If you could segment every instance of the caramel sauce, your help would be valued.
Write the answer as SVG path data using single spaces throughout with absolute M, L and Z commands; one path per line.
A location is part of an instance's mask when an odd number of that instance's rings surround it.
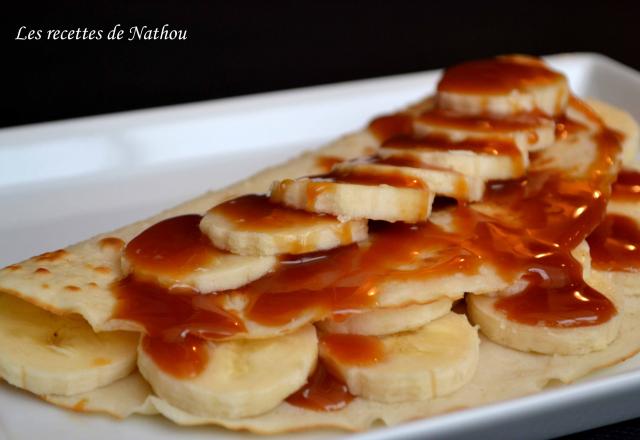
M 567 327 L 566 316 L 550 306 L 573 301 L 578 309 L 589 308 L 596 318 L 576 320 L 574 325 L 585 325 L 605 322 L 616 310 L 610 302 L 584 284 L 569 251 L 593 231 L 602 218 L 606 204 L 606 196 L 589 180 L 568 180 L 557 174 L 539 173 L 518 181 L 499 182 L 489 186 L 484 202 L 509 207 L 508 216 L 516 214 L 515 223 L 503 221 L 503 214 L 494 218 L 477 212 L 468 206 L 457 206 L 453 216 L 458 224 L 455 233 L 449 233 L 430 223 L 419 225 L 390 224 L 382 222 L 371 222 L 369 242 L 310 254 L 284 257 L 276 271 L 228 294 L 240 294 L 250 298 L 250 305 L 244 312 L 247 318 L 264 325 L 283 325 L 308 312 L 319 320 L 331 314 L 339 316 L 374 307 L 376 303 L 376 287 L 379 282 L 395 278 L 406 280 L 460 273 L 475 274 L 483 260 L 491 263 L 505 279 L 513 281 L 524 271 L 532 287 L 525 292 L 509 298 L 510 318 L 527 323 L 529 319 L 518 306 L 518 301 L 528 301 L 535 287 L 548 293 L 535 296 L 541 304 L 551 304 L 546 310 L 549 325 L 561 321 Z M 193 303 L 193 299 L 208 300 L 206 295 L 167 295 L 166 291 L 153 285 L 141 283 L 129 278 L 120 283 L 119 291 L 135 291 L 123 296 L 140 302 L 121 309 L 120 316 L 143 322 L 154 316 L 166 328 L 178 326 L 178 334 L 185 329 L 193 330 L 194 315 L 208 313 L 212 315 L 195 320 L 196 326 L 213 320 L 215 330 L 206 336 L 215 339 L 242 330 L 242 323 L 215 307 L 214 297 L 208 306 L 214 308 L 215 314 Z M 561 284 L 550 290 L 535 277 L 549 278 Z M 591 301 L 586 302 L 576 298 L 572 293 L 576 288 Z M 437 249 L 436 254 L 426 259 L 421 257 L 427 249 Z M 563 297 L 563 301 L 547 301 L 549 295 Z M 400 270 L 401 265 L 416 265 L 413 270 Z M 614 159 L 602 161 L 604 167 Z M 157 322 L 149 322 L 147 326 L 158 326 Z
M 383 158 L 378 156 L 372 157 L 367 163 L 392 166 L 415 168 L 427 170 L 434 170 L 451 172 L 451 170 L 422 162 L 422 161 L 415 157 L 410 155 L 396 155 Z
M 337 164 L 345 161 L 345 159 L 340 157 L 332 156 L 327 156 L 321 155 L 316 158 L 316 164 L 326 172 L 330 171 L 333 167 L 333 166 Z
M 246 295 L 251 301 L 245 313 L 246 318 L 265 325 L 283 325 L 305 313 L 314 313 L 318 320 L 331 314 L 340 315 L 349 314 L 356 310 L 373 308 L 376 303 L 376 282 L 394 273 L 398 266 L 416 261 L 417 252 L 432 244 L 418 241 L 421 228 L 400 224 L 373 223 L 371 242 L 363 245 L 350 245 L 331 250 L 304 255 L 283 257 L 278 270 L 235 291 L 230 291 L 225 295 Z M 140 323 L 156 343 L 147 349 L 153 357 L 154 346 L 163 352 L 157 355 L 160 359 L 165 351 L 180 351 L 191 343 L 186 336 L 191 335 L 206 339 L 220 340 L 244 331 L 244 324 L 235 316 L 220 307 L 222 295 L 204 295 L 188 290 L 177 292 L 130 276 L 114 284 L 112 289 L 118 300 L 118 306 L 112 318 L 130 320 Z M 179 370 L 188 367 L 176 365 Z
M 589 243 L 593 267 L 600 270 L 633 272 L 640 271 L 640 229 L 634 220 L 625 216 L 614 214 L 608 214 L 603 221 L 587 239 Z
M 124 254 L 131 266 L 134 272 L 148 272 L 167 275 L 175 278 L 179 278 L 205 266 L 225 252 L 215 248 L 198 227 L 202 217 L 198 215 L 185 215 L 164 220 L 148 228 L 128 243 L 124 250 Z
M 461 200 L 465 199 L 469 193 L 469 185 L 466 180 L 462 177 L 461 177 L 457 179 L 455 186 L 454 195 L 453 195 L 456 199 Z
M 427 192 L 428 187 L 423 180 L 414 177 L 400 172 L 389 172 L 373 170 L 341 169 L 336 169 L 331 172 L 323 175 L 310 176 L 309 181 L 306 187 L 306 209 L 313 212 L 316 208 L 316 201 L 324 194 L 330 194 L 336 191 L 335 183 L 341 183 L 371 186 L 386 185 L 398 188 L 405 188 L 419 190 Z M 288 180 L 283 180 L 272 191 L 272 199 L 280 201 L 285 190 L 294 181 Z M 430 207 L 428 202 L 428 198 L 424 197 L 421 214 L 426 215 Z
M 511 320 L 531 325 L 543 324 L 552 327 L 576 327 L 599 324 L 617 314 L 614 306 L 606 297 L 584 283 L 580 264 L 571 256 L 571 250 L 594 231 L 604 217 L 610 182 L 620 149 L 619 138 L 610 130 L 603 128 L 595 135 L 599 156 L 585 179 L 569 178 L 557 172 L 534 173 L 519 181 L 497 182 L 490 185 L 484 199 L 485 205 L 495 205 L 502 213 L 494 216 L 474 210 L 472 206 L 461 205 L 451 206 L 457 232 L 447 232 L 433 224 L 407 225 L 399 223 L 370 222 L 370 238 L 366 242 L 309 254 L 283 257 L 277 270 L 241 288 L 214 296 L 191 291 L 172 291 L 130 276 L 113 285 L 113 290 L 119 300 L 114 318 L 127 319 L 141 323 L 149 334 L 144 347 L 164 369 L 177 376 L 196 374 L 207 361 L 188 358 L 200 350 L 202 339 L 224 339 L 245 330 L 243 322 L 220 306 L 225 295 L 241 295 L 250 300 L 243 316 L 260 324 L 276 326 L 287 324 L 305 314 L 320 320 L 330 315 L 339 317 L 376 306 L 377 285 L 390 279 L 412 280 L 460 273 L 475 274 L 484 262 L 491 264 L 505 280 L 513 281 L 522 275 L 528 284 L 521 292 L 498 300 L 497 305 Z M 196 269 L 218 252 L 197 232 L 200 216 L 183 216 L 154 225 L 131 242 L 124 251 L 135 267 L 148 264 L 151 270 L 183 272 Z M 396 115 L 375 119 L 368 128 L 386 145 L 401 148 L 460 149 L 492 154 L 521 155 L 513 142 L 488 139 L 452 142 L 443 137 L 413 138 L 412 119 L 407 115 Z M 289 398 L 290 403 L 317 409 L 337 408 L 350 402 L 349 393 L 319 368 L 307 386 Z M 245 196 L 218 208 L 236 218 L 267 228 L 280 227 L 291 212 L 265 220 L 275 210 L 264 196 Z M 327 335 L 321 342 L 347 362 L 364 363 L 380 360 L 384 353 L 370 341 L 351 335 Z M 534 116 L 504 119 L 466 118 L 436 110 L 424 113 L 421 118 L 440 118 L 450 124 L 482 130 L 520 130 L 530 128 L 540 121 Z M 356 176 L 343 173 L 330 173 L 312 178 L 314 195 L 320 193 L 333 181 L 348 181 L 353 183 L 416 187 L 416 183 L 393 175 Z M 186 363 L 196 363 L 191 371 Z
M 331 314 L 337 316 L 353 313 L 353 311 L 373 308 L 376 304 L 377 284 L 395 274 L 400 266 L 420 262 L 420 252 L 437 245 L 437 241 L 423 230 L 430 228 L 425 225 L 390 224 L 383 222 L 370 222 L 370 238 L 367 242 L 300 256 L 290 256 L 283 259 L 278 270 L 236 291 L 251 298 L 251 305 L 245 313 L 247 317 L 264 325 L 284 325 L 302 314 L 312 312 L 319 320 Z
M 387 185 L 399 188 L 410 188 L 424 190 L 428 189 L 426 184 L 421 180 L 409 175 L 406 175 L 400 172 L 389 172 L 369 170 L 344 169 L 340 169 L 324 175 L 318 176 L 314 176 L 313 181 L 328 182 L 345 183 L 372 186 L 383 185 Z
M 564 140 L 569 136 L 583 130 L 587 128 L 584 124 L 573 120 L 564 115 L 559 117 L 555 121 L 555 136 L 557 140 Z
M 576 180 L 552 173 L 530 174 L 527 180 L 511 186 L 507 185 L 488 193 L 496 202 L 510 204 L 514 212 L 522 212 L 523 237 L 516 242 L 512 241 L 517 259 L 523 259 L 526 264 L 527 272 L 524 277 L 529 284 L 521 293 L 499 299 L 495 306 L 506 313 L 509 319 L 529 325 L 545 325 L 551 327 L 577 327 L 601 324 L 617 314 L 615 306 L 609 299 L 586 284 L 582 277 L 582 270 L 569 251 L 590 235 L 604 219 L 611 182 L 618 165 L 618 159 L 621 149 L 618 134 L 602 125 L 600 131 L 594 135 L 597 145 L 597 157 L 584 179 Z M 496 241 L 509 243 L 508 236 L 501 237 L 495 234 Z
M 215 340 L 224 339 L 246 330 L 244 324 L 231 313 L 223 310 L 218 304 L 219 299 L 212 295 L 202 295 L 196 292 L 186 290 L 176 293 L 153 283 L 139 280 L 131 275 L 112 285 L 112 291 L 118 300 L 117 306 L 112 318 L 133 321 L 143 325 L 146 335 L 143 340 L 143 347 L 163 371 L 180 378 L 194 377 L 204 369 L 208 360 L 204 339 Z
M 171 291 L 153 283 L 137 279 L 133 276 L 129 276 L 111 286 L 112 290 L 118 301 L 117 306 L 112 318 L 134 321 L 142 325 L 146 334 L 143 347 L 163 371 L 180 378 L 195 377 L 206 365 L 207 358 L 203 339 L 219 340 L 245 331 L 244 325 L 237 317 L 218 306 L 218 299 L 213 295 L 203 295 L 186 289 L 177 294 L 175 289 Z
M 385 354 L 384 347 L 380 339 L 374 336 L 368 336 L 353 334 L 325 334 L 320 339 L 320 344 L 337 362 L 350 365 L 361 366 L 366 366 L 374 364 L 384 360 Z
M 264 231 L 272 231 L 283 228 L 288 228 L 292 225 L 305 226 L 311 226 L 323 222 L 337 223 L 336 217 L 321 215 L 300 210 L 289 208 L 272 201 L 265 195 L 252 194 L 236 198 L 223 203 L 212 208 L 210 212 L 222 215 L 226 219 L 234 224 L 235 228 L 241 230 Z
M 467 181 L 463 175 L 456 172 L 456 171 L 433 165 L 425 163 L 418 159 L 417 157 L 409 155 L 395 155 L 384 158 L 377 156 L 371 157 L 368 161 L 368 163 L 379 165 L 414 168 L 425 170 L 442 171 L 449 173 L 457 174 L 454 193 L 455 198 L 461 200 L 465 198 L 469 191 L 469 189 Z
M 334 411 L 342 409 L 348 405 L 355 397 L 349 391 L 346 385 L 329 371 L 321 360 L 305 385 L 286 399 L 286 402 L 292 405 L 315 411 Z
M 640 199 L 640 172 L 629 170 L 623 170 L 618 174 L 617 178 L 612 187 L 612 199 L 619 200 L 636 201 Z
M 176 341 L 169 342 L 160 337 L 155 337 L 144 335 L 142 341 L 142 347 L 145 352 L 149 354 L 157 365 L 164 371 L 180 379 L 186 379 L 195 377 L 205 369 L 209 358 L 206 348 L 206 342 L 202 339 L 189 335 Z
M 496 308 L 505 312 L 510 320 L 529 325 L 540 325 L 559 328 L 588 326 L 601 324 L 612 318 L 617 312 L 611 301 L 606 297 L 585 283 L 582 277 L 582 266 L 567 254 L 556 254 L 542 259 L 538 265 L 530 267 L 524 277 L 529 283 L 522 292 L 501 298 L 496 302 Z
M 399 135 L 413 135 L 413 118 L 409 115 L 400 113 L 392 115 L 379 117 L 373 120 L 369 125 L 368 129 L 382 142 Z
M 512 59 L 504 58 L 494 58 L 467 62 L 445 69 L 444 74 L 437 87 L 437 91 L 454 92 L 468 94 L 507 94 L 515 90 L 523 90 L 530 86 L 549 84 L 561 80 L 564 76 L 548 68 L 540 61 L 532 59 L 517 62 Z
M 113 318 L 130 320 L 142 324 L 148 334 L 173 341 L 191 333 L 202 338 L 215 340 L 227 338 L 245 330 L 241 320 L 220 307 L 222 295 L 244 295 L 250 299 L 250 304 L 245 313 L 246 317 L 264 325 L 284 325 L 306 312 L 315 312 L 319 319 L 330 314 L 342 315 L 351 313 L 355 310 L 370 309 L 376 305 L 376 283 L 394 274 L 399 266 L 419 261 L 419 252 L 434 245 L 436 241 L 432 234 L 425 232 L 435 227 L 372 222 L 370 242 L 362 244 L 354 244 L 326 251 L 294 256 L 283 256 L 277 270 L 241 288 L 218 295 L 203 295 L 188 289 L 170 291 L 153 283 L 128 276 L 111 287 L 118 300 L 118 306 Z
M 456 274 L 462 274 L 471 275 L 476 274 L 483 260 L 484 259 L 463 246 L 464 240 L 441 231 L 435 233 L 432 238 L 434 243 L 446 237 L 450 237 L 450 244 L 459 241 L 457 245 L 444 246 L 440 248 L 434 256 L 428 257 L 421 260 L 415 269 L 409 272 L 397 271 L 389 276 L 390 279 L 397 279 L 405 281 L 415 279 L 425 279 L 437 277 L 443 277 Z M 429 236 L 428 232 L 422 237 L 423 239 Z
M 523 131 L 535 129 L 541 125 L 545 118 L 530 114 L 522 114 L 508 117 L 478 116 L 469 116 L 452 111 L 438 108 L 433 108 L 422 113 L 418 118 L 419 121 L 426 123 L 445 127 L 486 132 L 494 132 L 503 133 L 515 131 Z
M 510 206 L 510 211 L 521 214 L 516 221 L 520 223 L 517 227 L 505 226 L 493 220 L 484 221 L 476 225 L 478 251 L 491 261 L 498 262 L 496 266 L 502 274 L 513 274 L 520 270 L 525 272 L 523 279 L 529 283 L 522 292 L 499 299 L 495 306 L 506 313 L 509 319 L 528 325 L 543 325 L 551 327 L 576 327 L 600 324 L 607 321 L 617 313 L 614 305 L 606 297 L 589 286 L 583 281 L 581 265 L 571 256 L 571 251 L 595 229 L 603 218 L 607 201 L 600 187 L 587 180 L 569 180 L 557 175 L 541 174 L 529 175 L 527 180 L 504 185 L 489 191 L 488 198 L 499 205 Z
M 167 341 L 176 342 L 191 334 L 201 338 L 214 340 L 223 339 L 245 331 L 243 323 L 231 313 L 223 310 L 219 305 L 219 298 L 215 295 L 203 295 L 187 289 L 177 292 L 146 281 L 137 279 L 133 276 L 129 276 L 114 284 L 112 290 L 118 300 L 118 304 L 112 319 L 125 319 L 140 323 L 150 336 L 160 337 Z
M 580 99 L 574 95 L 570 95 L 569 100 L 569 105 L 577 110 L 586 117 L 597 126 L 601 127 L 605 125 L 602 120 L 598 114 L 584 101 Z
M 507 313 L 509 319 L 530 325 L 542 324 L 553 327 L 564 327 L 593 325 L 605 322 L 617 313 L 614 305 L 604 296 L 587 285 L 582 278 L 582 268 L 570 252 L 595 229 L 604 216 L 611 173 L 614 169 L 619 146 L 610 134 L 602 133 L 596 136 L 598 143 L 598 159 L 585 179 L 572 179 L 555 172 L 531 173 L 524 179 L 488 184 L 483 206 L 495 208 L 495 215 L 477 212 L 472 206 L 458 205 L 453 212 L 457 232 L 448 234 L 437 230 L 432 231 L 433 235 L 450 243 L 448 261 L 443 253 L 435 257 L 432 267 L 426 264 L 408 276 L 442 274 L 441 270 L 474 273 L 482 260 L 490 263 L 506 281 L 513 282 L 523 274 L 528 286 L 524 291 L 498 301 L 497 307 Z
M 445 151 L 454 150 L 471 151 L 478 154 L 496 155 L 505 155 L 520 158 L 522 154 L 514 142 L 509 140 L 489 139 L 467 139 L 460 141 L 452 141 L 447 136 L 433 135 L 428 135 L 418 138 L 401 136 L 392 138 L 383 144 L 383 146 L 393 148 L 407 150 L 407 151 L 424 149 Z

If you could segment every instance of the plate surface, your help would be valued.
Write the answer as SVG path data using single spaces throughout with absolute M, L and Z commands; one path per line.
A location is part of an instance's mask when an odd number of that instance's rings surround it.
M 440 72 L 433 71 L 369 80 L 73 120 L 0 130 L 0 267 L 52 249 L 55 249 L 148 216 L 210 189 L 219 188 L 364 125 L 373 116 L 394 110 L 432 92 Z M 527 397 L 388 428 L 380 428 L 352 437 L 360 439 L 421 438 L 545 438 L 640 416 L 640 356 L 578 382 Z M 81 415 L 56 408 L 5 384 L 0 384 L 0 440 L 41 438 L 135 440 L 238 438 L 250 435 L 213 428 L 180 428 L 159 417 L 135 417 L 119 422 L 107 417 Z M 581 96 L 599 98 L 628 110 L 640 121 L 640 73 L 597 54 L 567 54 L 547 57 L 551 65 L 567 74 L 574 91 Z M 319 431 L 282 437 L 326 438 L 345 435 L 341 432 Z

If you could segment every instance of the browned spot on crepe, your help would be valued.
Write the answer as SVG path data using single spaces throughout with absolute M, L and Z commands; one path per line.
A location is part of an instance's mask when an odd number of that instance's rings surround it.
M 93 360 L 93 365 L 96 366 L 102 366 L 109 365 L 111 362 L 111 360 L 104 358 L 97 358 Z
M 36 257 L 35 256 L 35 261 L 52 261 L 52 262 L 60 259 L 67 255 L 67 251 L 63 250 L 64 249 L 60 249 L 58 250 L 44 253 Z
M 72 410 L 78 412 L 84 412 L 85 410 L 86 405 L 88 402 L 88 400 L 86 399 L 81 399 L 74 405 L 70 408 Z
M 119 251 L 125 244 L 123 240 L 119 238 L 115 237 L 105 237 L 99 241 L 99 245 L 102 250 L 110 249 L 112 250 Z

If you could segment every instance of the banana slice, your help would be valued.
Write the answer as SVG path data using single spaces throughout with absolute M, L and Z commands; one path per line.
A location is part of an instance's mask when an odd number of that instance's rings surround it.
M 138 334 L 123 332 L 109 332 L 96 334 L 82 318 L 75 316 L 66 317 L 54 315 L 11 295 L 0 293 L 0 376 L 12 385 L 40 395 L 45 394 L 53 394 L 67 396 L 85 392 L 107 385 L 129 374 L 135 367 Z
M 347 318 L 340 320 L 331 318 L 318 323 L 319 328 L 325 332 L 367 335 L 385 335 L 413 330 L 422 327 L 428 323 L 445 315 L 451 310 L 453 300 L 449 298 L 442 298 L 426 304 L 414 304 L 398 308 L 382 308 L 348 316 Z
M 271 189 L 271 200 L 293 208 L 319 213 L 325 213 L 348 219 L 360 219 L 383 220 L 391 222 L 399 221 L 414 223 L 425 221 L 430 215 L 434 194 L 424 182 L 416 178 L 414 174 L 401 171 L 392 173 L 352 174 L 346 171 L 335 171 L 327 175 L 308 177 L 292 180 L 275 181 Z
M 440 108 L 452 110 L 471 115 L 487 114 L 506 115 L 538 111 L 549 116 L 556 116 L 562 114 L 567 104 L 570 92 L 567 80 L 565 76 L 548 68 L 539 58 L 520 56 L 505 56 L 492 59 L 473 61 L 447 68 L 438 85 L 437 101 Z
M 524 152 L 541 150 L 552 145 L 555 140 L 555 124 L 552 119 L 528 114 L 517 115 L 506 117 L 482 116 L 471 116 L 467 114 L 455 112 L 438 108 L 434 108 L 423 113 L 414 121 L 414 132 L 419 136 L 431 135 L 444 136 L 455 142 L 471 139 L 485 139 L 512 140 L 518 148 Z
M 271 201 L 265 195 L 246 195 L 223 203 L 213 208 L 205 215 L 200 224 L 201 229 L 217 247 L 242 255 L 255 255 L 298 254 L 329 249 L 367 239 L 367 220 L 341 221 L 332 216 L 312 214 L 305 211 L 284 207 Z
M 624 168 L 619 172 L 615 181 L 612 186 L 612 191 L 610 200 L 607 206 L 607 213 L 625 216 L 632 218 L 640 223 L 640 169 Z
M 512 141 L 485 139 L 466 139 L 462 141 L 453 141 L 441 136 L 428 136 L 421 138 L 396 138 L 385 143 L 378 153 L 381 157 L 387 159 L 398 156 L 407 157 L 417 161 L 455 171 L 467 176 L 485 181 L 492 180 L 516 179 L 523 176 L 529 163 L 528 156 L 518 149 Z
M 385 158 L 376 157 L 364 161 L 340 163 L 333 168 L 335 172 L 354 175 L 391 175 L 404 174 L 408 176 L 413 176 L 416 180 L 424 182 L 434 194 L 447 196 L 466 201 L 476 201 L 481 199 L 485 188 L 484 182 L 481 178 L 467 176 L 456 171 L 427 164 L 405 155 L 406 156 L 392 156 Z
M 303 385 L 314 368 L 317 361 L 317 339 L 314 327 L 309 325 L 293 333 L 280 337 L 262 340 L 242 340 L 214 343 L 205 341 L 200 349 L 204 350 L 205 358 L 203 369 L 193 377 L 178 377 L 164 370 L 149 351 L 149 339 L 144 337 L 138 348 L 138 365 L 141 373 L 153 388 L 156 394 L 173 405 L 189 413 L 202 416 L 218 416 L 235 418 L 253 416 L 270 410 Z
M 164 220 L 148 228 L 128 243 L 122 255 L 121 262 L 124 275 L 133 273 L 138 277 L 171 289 L 190 287 L 202 293 L 214 292 L 241 287 L 273 270 L 277 264 L 277 258 L 272 256 L 245 256 L 235 255 L 214 247 L 206 236 L 201 232 L 199 227 L 202 217 L 198 215 L 185 215 Z
M 588 353 L 606 348 L 617 336 L 620 328 L 621 320 L 621 313 L 617 314 L 607 321 L 599 325 L 565 328 L 559 328 L 536 325 L 528 325 L 512 321 L 507 318 L 506 314 L 496 308 L 498 297 L 485 295 L 467 295 L 467 311 L 471 320 L 480 327 L 483 334 L 496 343 L 518 350 L 548 354 L 575 355 Z
M 635 163 L 637 154 L 640 144 L 640 131 L 637 123 L 629 113 L 621 109 L 600 101 L 593 99 L 588 99 L 587 103 L 602 119 L 607 126 L 621 133 L 625 137 L 622 141 L 622 161 L 624 166 L 630 166 Z
M 613 187 L 612 199 L 607 206 L 607 215 L 603 221 L 587 239 L 589 243 L 593 262 L 593 270 L 615 287 L 616 294 L 623 296 L 640 296 L 640 253 L 640 199 L 636 200 L 617 197 L 617 190 L 622 184 L 627 191 L 633 186 L 634 180 L 621 182 L 622 172 Z
M 479 348 L 479 340 L 476 329 L 470 325 L 464 315 L 450 313 L 413 332 L 396 334 L 381 337 L 331 334 L 321 338 L 320 355 L 344 380 L 352 394 L 376 401 L 390 403 L 424 400 L 448 394 L 460 388 L 473 377 L 478 362 Z M 364 348 L 366 355 L 360 353 Z

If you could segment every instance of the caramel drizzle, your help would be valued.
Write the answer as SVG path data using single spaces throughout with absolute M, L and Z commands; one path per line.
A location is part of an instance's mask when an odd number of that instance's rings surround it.
M 124 255 L 134 271 L 141 275 L 148 272 L 155 274 L 160 273 L 166 276 L 177 279 L 200 269 L 227 252 L 219 250 L 212 246 L 208 238 L 199 231 L 200 215 L 186 215 L 161 221 L 153 225 L 130 241 L 125 248 Z
M 321 349 L 326 351 L 331 354 L 331 358 L 345 364 L 360 366 L 366 366 L 375 364 L 385 359 L 385 350 L 380 338 L 373 336 L 369 336 L 354 334 L 326 334 L 321 336 L 320 342 Z
M 562 79 L 562 75 L 548 68 L 541 60 L 531 59 L 522 59 L 518 62 L 505 57 L 471 61 L 447 68 L 437 87 L 438 91 L 474 94 L 506 94 L 516 90 L 524 90 L 529 84 L 548 84 Z
M 409 136 L 403 136 L 391 137 L 383 143 L 383 147 L 387 147 L 405 150 L 409 152 L 413 150 L 439 150 L 445 152 L 451 150 L 466 151 L 470 151 L 475 153 L 495 156 L 502 155 L 510 156 L 520 158 L 522 154 L 513 141 L 501 139 L 468 139 L 460 141 L 453 141 L 443 135 L 437 135 L 434 134 L 421 137 Z
M 636 201 L 640 199 L 640 172 L 631 170 L 623 170 L 618 174 L 616 182 L 612 185 L 612 199 L 623 201 Z
M 412 176 L 396 172 L 375 171 L 371 170 L 364 171 L 348 169 L 336 169 L 330 173 L 312 178 L 313 183 L 319 182 L 346 183 L 370 186 L 387 185 L 399 188 L 407 188 L 423 190 L 429 190 L 423 181 Z
M 418 118 L 420 121 L 445 127 L 471 130 L 483 132 L 496 133 L 501 133 L 530 130 L 540 126 L 547 118 L 542 117 L 530 114 L 523 114 L 505 117 L 483 116 L 470 116 L 462 114 L 456 112 L 435 107 L 422 113 Z M 538 139 L 531 139 L 532 143 Z
M 286 399 L 286 402 L 292 405 L 315 411 L 335 411 L 345 408 L 355 397 L 349 391 L 344 382 L 331 372 L 321 359 L 305 385 Z
M 264 325 L 282 325 L 306 313 L 312 313 L 317 320 L 330 314 L 341 315 L 376 306 L 376 285 L 391 278 L 419 279 L 459 272 L 474 274 L 484 262 L 491 264 L 503 278 L 512 282 L 522 275 L 529 285 L 521 292 L 501 299 L 496 304 L 510 319 L 527 324 L 541 324 L 554 327 L 588 326 L 605 322 L 617 313 L 611 301 L 583 282 L 580 264 L 571 256 L 571 251 L 596 228 L 603 218 L 620 147 L 618 137 L 598 120 L 601 128 L 595 136 L 599 156 L 584 179 L 575 179 L 553 172 L 530 174 L 526 179 L 492 185 L 484 198 L 485 206 L 507 207 L 508 218 L 515 216 L 515 224 L 501 220 L 503 214 L 491 216 L 464 205 L 454 206 L 455 232 L 447 232 L 431 223 L 412 225 L 372 223 L 370 239 L 365 243 L 351 245 L 328 251 L 293 257 L 283 257 L 276 271 L 242 288 L 222 295 L 244 295 L 251 300 L 244 314 L 247 318 Z M 116 317 L 142 322 L 151 338 L 145 342 L 145 349 L 173 354 L 182 350 L 166 344 L 192 344 L 194 339 L 222 339 L 246 330 L 241 320 L 221 308 L 219 297 L 190 292 L 174 295 L 164 289 L 129 277 L 114 286 L 121 302 Z M 414 138 L 412 117 L 402 114 L 375 119 L 369 129 L 387 145 L 419 145 L 423 140 Z M 526 128 L 535 124 L 535 116 L 518 120 L 493 122 L 488 131 Z M 503 154 L 512 147 L 500 144 L 500 152 L 490 140 L 479 148 L 492 149 L 490 154 Z M 448 118 L 444 111 L 429 111 L 422 118 Z M 477 124 L 478 119 L 457 118 L 451 124 Z M 420 257 L 427 249 L 439 249 L 436 255 L 426 259 Z M 330 173 L 326 179 L 345 179 L 344 175 Z M 417 263 L 415 270 L 399 270 L 403 266 Z M 426 138 L 432 148 L 443 141 Z M 466 143 L 459 143 L 460 148 L 476 148 Z M 148 348 L 160 340 L 160 348 Z M 194 374 L 180 370 L 171 374 Z
M 633 219 L 622 215 L 612 214 L 608 214 L 602 222 L 588 238 L 592 260 L 592 266 L 597 269 L 601 270 L 625 272 L 636 272 L 640 271 L 640 229 L 637 222 Z
M 235 229 L 267 232 L 287 228 L 292 225 L 309 226 L 325 223 L 340 225 L 336 218 L 328 215 L 320 215 L 300 210 L 289 208 L 278 203 L 271 201 L 267 195 L 250 194 L 227 201 L 214 207 L 209 211 L 221 215 L 234 224 Z M 349 233 L 349 228 L 345 226 L 345 228 Z M 209 239 L 203 236 L 205 240 Z

